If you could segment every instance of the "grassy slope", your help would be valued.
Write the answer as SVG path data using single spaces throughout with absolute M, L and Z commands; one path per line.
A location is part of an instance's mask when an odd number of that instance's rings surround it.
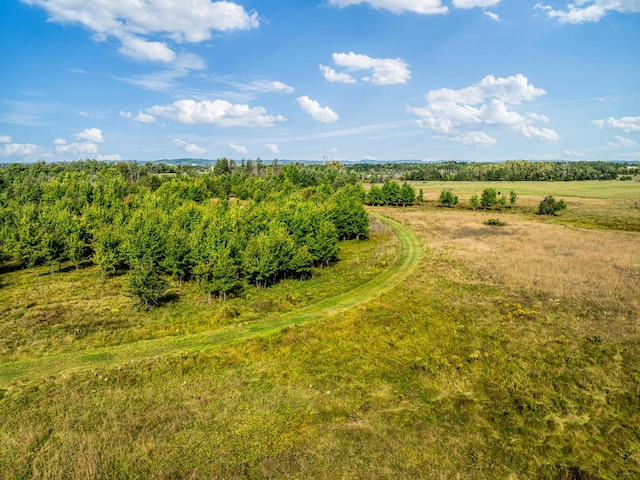
M 422 251 L 421 244 L 415 235 L 407 228 L 395 221 L 384 217 L 377 217 L 394 232 L 398 240 L 398 249 L 396 262 L 380 274 L 363 285 L 293 312 L 273 318 L 262 319 L 233 325 L 210 331 L 183 336 L 166 337 L 129 343 L 122 345 L 59 353 L 0 363 L 0 385 L 5 385 L 19 379 L 31 380 L 63 373 L 69 373 L 101 366 L 113 366 L 149 357 L 195 352 L 222 345 L 230 345 L 253 337 L 268 335 L 287 327 L 338 315 L 346 310 L 363 303 L 367 302 L 402 282 L 410 273 L 420 259 Z
M 379 209 L 415 231 L 426 249 L 422 261 L 403 283 L 367 303 L 322 320 L 284 329 L 280 334 L 257 337 L 235 345 L 178 355 L 162 356 L 13 386 L 0 402 L 0 478 L 432 478 L 631 479 L 640 477 L 640 344 L 637 333 L 640 264 L 627 250 L 639 239 L 635 233 L 576 230 L 514 214 L 507 216 L 509 226 L 495 229 L 481 224 L 488 213 L 428 208 Z M 566 272 L 583 264 L 585 270 L 567 278 Z M 570 264 L 576 247 L 586 252 Z M 574 288 L 558 289 L 558 285 L 576 281 Z M 613 278 L 616 288 L 601 288 Z

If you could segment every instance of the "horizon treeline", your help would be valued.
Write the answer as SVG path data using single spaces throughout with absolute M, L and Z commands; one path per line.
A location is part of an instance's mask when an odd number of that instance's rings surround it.
M 351 165 L 347 167 L 363 181 L 374 183 L 383 183 L 391 178 L 407 181 L 573 181 L 596 180 L 632 180 L 634 175 L 640 174 L 640 165 L 631 163 L 618 163 L 598 161 L 552 162 L 519 160 L 496 163 L 457 162 L 421 163 L 364 163 Z
M 284 278 L 309 278 L 313 267 L 326 266 L 337 258 L 340 240 L 366 238 L 370 221 L 363 205 L 365 191 L 342 167 L 316 169 L 293 164 L 261 171 L 251 164 L 235 169 L 227 159 L 220 159 L 209 172 L 169 165 L 124 163 L 110 164 L 92 161 L 57 164 L 10 165 L 0 168 L 0 263 L 13 262 L 21 268 L 49 266 L 52 272 L 65 261 L 77 265 L 88 260 L 99 267 L 103 278 L 111 272 L 127 272 L 129 290 L 145 309 L 157 304 L 167 287 L 166 277 L 180 281 L 197 281 L 209 297 L 216 294 L 220 299 L 239 292 L 251 284 L 263 288 Z

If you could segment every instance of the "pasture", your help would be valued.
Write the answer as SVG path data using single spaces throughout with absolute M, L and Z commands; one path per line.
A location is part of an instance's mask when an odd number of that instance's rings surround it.
M 347 243 L 336 266 L 319 270 L 310 282 L 287 281 L 263 291 L 248 291 L 245 297 L 209 306 L 188 286 L 172 285 L 173 301 L 149 313 L 133 311 L 116 275 L 103 284 L 95 267 L 56 273 L 18 271 L 1 273 L 0 478 L 354 478 L 428 478 L 632 479 L 640 476 L 640 210 L 640 189 L 635 182 L 524 183 L 488 184 L 455 182 L 446 184 L 416 183 L 427 199 L 424 205 L 404 208 L 380 207 L 369 211 L 393 220 L 415 235 L 423 255 L 407 264 L 401 235 L 379 224 L 368 241 Z M 359 288 L 391 269 L 404 270 L 402 281 L 351 307 L 325 311 L 316 320 L 243 337 L 239 342 L 175 350 L 175 340 L 240 325 L 272 321 Z M 520 194 L 515 208 L 491 211 L 436 207 L 441 188 L 454 188 L 462 203 L 487 186 Z M 554 218 L 541 218 L 533 213 L 541 197 L 550 194 L 566 199 L 569 209 Z M 128 345 L 133 351 L 145 341 L 166 342 L 166 347 L 114 361 L 109 352 Z M 98 355 L 93 363 L 56 368 L 51 358 Z M 484 225 L 485 220 L 498 217 L 505 226 Z M 22 361 L 30 365 L 23 370 L 11 368 Z

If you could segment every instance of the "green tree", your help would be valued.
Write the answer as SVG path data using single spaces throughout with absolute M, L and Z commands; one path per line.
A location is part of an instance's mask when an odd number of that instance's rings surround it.
M 307 238 L 305 243 L 314 259 L 314 263 L 323 266 L 328 266 L 330 262 L 335 259 L 339 251 L 338 234 L 336 229 L 333 223 L 327 220 L 323 220 L 314 225 L 314 229 Z
M 480 203 L 482 207 L 487 208 L 491 208 L 498 203 L 497 195 L 497 191 L 492 188 L 488 188 L 483 190 L 480 199 Z
M 394 181 L 386 181 L 382 187 L 382 191 L 384 199 L 385 204 L 390 205 L 398 205 L 400 201 L 400 187 L 398 183 Z
M 399 197 L 400 201 L 404 207 L 407 205 L 413 204 L 416 198 L 415 190 L 412 186 L 405 182 L 404 182 L 400 188 Z
M 509 199 L 510 207 L 512 208 L 514 207 L 518 197 L 517 193 L 513 190 L 511 190 L 509 194 Z
M 163 276 L 159 265 L 155 264 L 150 257 L 144 257 L 136 259 L 130 270 L 128 277 L 127 291 L 136 299 L 139 306 L 143 309 L 148 310 L 159 304 L 169 285 Z
M 442 206 L 447 207 L 455 207 L 458 203 L 458 196 L 454 194 L 452 188 L 446 188 L 441 191 L 439 198 L 439 202 Z
M 480 199 L 478 195 L 476 194 L 475 194 L 471 196 L 469 201 L 472 208 L 472 210 L 474 210 L 478 207 L 480 203 Z
M 381 205 L 385 203 L 384 195 L 380 187 L 374 184 L 370 188 L 366 196 L 366 203 L 370 205 L 376 206 Z
M 558 212 L 567 208 L 566 203 L 562 200 L 556 201 L 552 195 L 545 197 L 540 203 L 538 207 L 538 214 L 543 215 L 556 215 Z

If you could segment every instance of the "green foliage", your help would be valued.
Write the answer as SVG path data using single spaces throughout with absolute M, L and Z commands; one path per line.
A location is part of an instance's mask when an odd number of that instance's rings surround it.
M 458 204 L 458 196 L 453 194 L 452 188 L 447 188 L 442 190 L 439 197 L 439 201 L 440 205 L 447 207 L 453 207 Z
M 476 194 L 475 194 L 471 196 L 469 201 L 472 208 L 474 211 L 480 204 L 480 199 L 478 195 Z
M 149 310 L 155 306 L 159 305 L 161 299 L 165 294 L 169 284 L 164 278 L 161 270 L 158 265 L 153 262 L 151 258 L 147 257 L 136 259 L 129 272 L 127 290 L 136 300 L 138 304 L 142 309 Z
M 377 206 L 385 204 L 385 197 L 383 192 L 381 188 L 374 184 L 370 188 L 366 196 L 366 203 L 370 205 Z
M 509 194 L 509 203 L 512 208 L 514 207 L 518 197 L 517 193 L 513 190 L 511 190 Z
M 540 203 L 538 207 L 538 214 L 543 215 L 556 215 L 556 213 L 567 208 L 566 203 L 562 200 L 556 201 L 552 194 L 544 198 Z
M 400 188 L 399 199 L 400 197 L 400 203 L 402 203 L 403 207 L 409 205 L 413 204 L 416 198 L 415 189 L 410 185 L 404 182 Z
M 383 185 L 381 190 L 383 195 L 385 205 L 393 205 L 397 206 L 401 201 L 400 194 L 400 186 L 397 182 L 393 181 L 386 181 Z
M 488 188 L 483 190 L 480 199 L 480 205 L 484 208 L 491 208 L 498 203 L 497 195 L 497 191 L 492 188 Z
M 507 224 L 507 222 L 501 220 L 496 218 L 491 218 L 487 220 L 486 219 L 483 223 L 486 225 L 493 226 L 506 226 Z

